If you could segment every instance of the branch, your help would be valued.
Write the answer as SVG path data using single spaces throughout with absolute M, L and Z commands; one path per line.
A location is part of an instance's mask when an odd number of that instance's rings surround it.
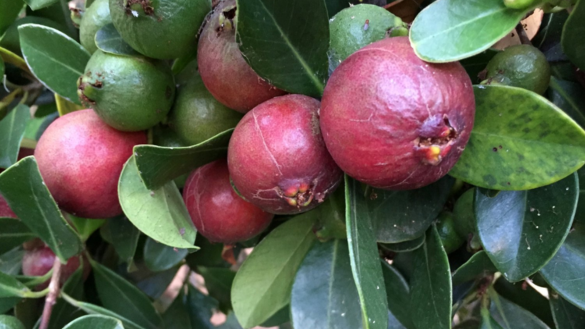
M 531 41 L 530 41 L 524 28 L 522 22 L 519 22 L 515 29 L 517 33 L 522 44 L 532 45 Z
M 46 298 L 39 329 L 47 329 L 48 327 L 52 311 L 54 305 L 60 292 L 60 283 L 61 271 L 62 265 L 58 257 L 55 257 L 53 268 L 53 272 L 49 286 L 49 292 Z

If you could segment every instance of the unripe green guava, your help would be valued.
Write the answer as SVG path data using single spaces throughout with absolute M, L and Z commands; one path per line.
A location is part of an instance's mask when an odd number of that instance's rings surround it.
M 170 67 L 164 61 L 158 61 L 139 56 L 134 57 L 113 55 L 97 50 L 92 56 L 86 67 L 84 75 L 78 79 L 78 94 L 83 104 L 94 109 L 101 119 L 113 128 L 123 131 L 138 131 L 150 128 L 165 118 L 173 103 L 175 92 L 174 78 Z
M 109 0 L 95 0 L 85 12 L 81 21 L 79 29 L 80 31 L 80 42 L 82 46 L 92 54 L 98 49 L 95 42 L 95 36 L 99 29 L 108 24 L 112 23 L 109 8 Z
M 453 214 L 450 212 L 442 212 L 438 218 L 437 226 L 437 230 L 441 239 L 442 244 L 447 254 L 448 254 L 458 249 L 465 241 L 457 232 Z

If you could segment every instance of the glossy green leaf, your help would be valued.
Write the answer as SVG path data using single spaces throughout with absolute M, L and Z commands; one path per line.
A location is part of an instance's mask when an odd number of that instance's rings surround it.
M 27 122 L 31 119 L 30 109 L 27 105 L 20 104 L 13 108 L 4 119 L 0 120 L 0 168 L 7 168 L 17 162 L 17 158 L 21 142 L 23 138 Z
M 548 326 L 533 314 L 517 305 L 498 295 L 494 292 L 490 291 L 491 304 L 490 305 L 490 312 L 492 316 L 503 329 L 548 329 Z
M 124 41 L 116 29 L 113 24 L 107 24 L 97 31 L 95 38 L 95 42 L 97 47 L 104 52 L 116 55 L 129 56 L 140 56 L 140 54 Z
M 395 243 L 412 240 L 421 237 L 435 219 L 439 213 L 443 208 L 455 180 L 450 177 L 444 177 L 438 181 L 425 187 L 413 190 L 403 191 L 393 191 L 373 189 L 369 193 L 368 205 L 370 210 L 370 216 L 376 232 L 378 242 L 385 243 Z
M 150 238 L 148 238 L 144 246 L 143 255 L 146 266 L 153 271 L 163 271 L 171 268 L 178 264 L 188 254 L 188 249 L 177 249 L 157 242 Z
M 63 299 L 58 299 L 56 304 L 54 305 L 49 324 L 49 329 L 61 329 L 68 323 L 82 315 L 77 310 L 77 308 L 68 303 Z M 66 281 L 62 288 L 62 291 L 67 294 L 76 299 L 80 299 L 83 297 L 84 287 L 83 269 L 80 268 Z M 84 266 L 89 266 L 89 264 L 84 264 Z
M 363 329 L 387 329 L 388 323 L 388 302 L 386 297 L 384 280 L 377 247 L 374 228 L 370 214 L 369 205 L 361 190 L 359 182 L 345 175 L 346 221 L 350 260 L 354 280 L 357 287 L 362 314 Z
M 0 226 L 2 229 L 0 232 L 0 255 L 1 255 L 10 250 L 35 237 L 35 236 L 26 225 L 17 219 L 7 218 L 0 218 Z
M 24 0 L 32 10 L 36 10 L 44 8 L 52 5 L 58 2 L 60 0 Z
M 67 325 L 62 329 L 125 329 L 121 321 L 115 318 L 101 315 L 87 315 L 75 320 Z
M 105 220 L 97 219 L 93 219 L 81 218 L 70 214 L 66 214 L 67 219 L 72 223 L 80 237 L 81 237 L 82 241 L 86 241 L 89 237 L 94 232 L 105 224 Z
M 129 270 L 134 267 L 133 263 L 134 255 L 135 255 L 140 235 L 140 231 L 124 216 L 119 216 L 119 217 L 108 219 L 103 227 L 102 227 L 100 232 L 102 237 L 111 244 L 112 244 L 118 255 L 123 261 L 127 262 Z
M 61 294 L 61 297 L 65 299 L 67 302 L 86 313 L 91 314 L 95 314 L 108 316 L 113 317 L 120 320 L 123 324 L 125 329 L 143 329 L 146 327 L 142 327 L 118 314 L 112 311 L 97 305 L 76 300 L 66 294 Z
M 323 243 L 315 243 L 304 259 L 296 275 L 292 289 L 290 310 L 294 327 L 299 328 L 321 328 L 325 329 L 340 328 L 362 329 L 362 313 L 360 309 L 359 296 L 353 279 L 349 256 L 347 240 L 334 239 Z
M 21 272 L 22 262 L 23 257 L 26 251 L 20 246 L 18 246 L 11 250 L 0 255 L 0 272 L 10 275 L 17 275 Z
M 118 189 L 120 203 L 125 214 L 132 223 L 143 233 L 161 243 L 178 248 L 195 249 L 194 243 L 196 235 L 196 230 L 191 220 L 178 189 L 173 181 L 168 182 L 160 188 L 153 190 L 148 190 L 141 179 L 133 156 L 125 165 L 120 177 Z
M 227 155 L 227 148 L 233 129 L 229 129 L 199 144 L 188 147 L 163 147 L 151 145 L 139 145 L 134 148 L 136 162 L 140 175 L 146 186 L 150 189 L 158 188 L 175 178 L 192 171 L 197 168 Z
M 404 278 L 396 268 L 388 264 L 386 261 L 382 260 L 382 270 L 384 278 L 389 309 L 393 317 L 397 319 L 401 325 L 403 325 L 408 328 L 414 328 L 414 325 L 411 319 L 409 307 L 410 293 L 410 289 L 408 284 Z
M 179 294 L 171 304 L 162 316 L 166 329 L 177 329 L 192 328 L 191 322 L 189 316 L 186 305 L 186 297 L 184 293 L 184 289 L 180 289 Z
M 564 52 L 571 61 L 575 65 L 582 70 L 585 70 L 585 43 L 583 43 L 583 36 L 585 33 L 585 26 L 583 23 L 585 20 L 585 1 L 581 0 L 578 0 L 564 26 L 561 41 Z
M 452 62 L 473 56 L 487 49 L 510 32 L 526 14 L 528 10 L 516 10 L 507 8 L 501 0 L 443 0 L 434 2 L 417 15 L 410 30 L 410 41 L 415 51 L 420 58 L 429 62 Z
M 451 328 L 452 294 L 452 288 L 451 277 L 447 255 L 444 250 L 438 233 L 434 225 L 427 231 L 425 243 L 422 247 L 413 252 L 413 272 L 410 281 L 410 309 L 412 321 L 417 328 L 432 328 L 436 329 Z
M 223 244 L 216 243 L 212 243 L 200 234 L 197 238 L 197 246 L 201 248 L 197 251 L 188 255 L 186 258 L 187 262 L 192 269 L 197 270 L 197 268 L 201 266 L 208 267 L 219 267 L 226 268 L 232 266 L 222 258 L 223 248 Z
M 549 87 L 547 91 L 547 95 L 550 101 L 552 102 L 566 113 L 582 127 L 585 127 L 585 96 L 583 87 L 576 83 L 558 79 L 554 77 L 551 77 Z
M 566 56 L 563 52 L 561 42 L 562 31 L 565 23 L 569 15 L 566 10 L 545 14 L 543 18 L 538 32 L 531 41 L 533 45 L 541 50 L 545 55 L 549 61 L 566 60 Z
M 458 162 L 450 172 L 450 175 L 477 186 L 499 190 L 522 190 L 536 188 L 553 183 L 567 176 L 585 164 L 585 132 L 567 115 L 553 104 L 539 95 L 524 89 L 512 87 L 491 85 L 491 86 L 475 86 L 476 110 L 475 125 L 468 143 Z
M 549 290 L 550 301 L 550 305 L 556 326 L 559 329 L 582 329 L 585 322 L 585 311 L 576 307 L 557 294 L 553 290 Z
M 234 280 L 232 288 L 232 301 L 234 312 L 243 327 L 248 328 L 261 324 L 290 302 L 290 297 L 294 276 L 302 261 L 316 239 L 312 231 L 316 219 L 315 212 L 308 212 L 301 215 L 296 216 L 279 226 L 271 232 L 257 245 L 238 271 Z
M 157 272 L 151 272 L 145 269 L 148 273 L 147 277 L 135 283 L 136 286 L 143 292 L 153 299 L 159 299 L 169 286 L 173 280 L 175 278 L 180 267 L 179 265 L 171 268 L 163 271 Z M 142 272 L 141 267 L 138 271 Z
M 480 312 L 481 318 L 481 325 L 479 329 L 503 329 L 494 319 L 491 315 L 489 309 L 486 307 L 482 307 Z
M 488 197 L 479 189 L 475 196 L 475 211 L 477 222 L 478 233 L 485 250 L 496 267 L 501 271 L 508 281 L 515 282 L 519 281 L 541 269 L 555 254 L 565 239 L 573 221 L 578 200 L 579 188 L 577 175 L 573 174 L 557 183 L 536 189 L 525 191 L 503 191 L 494 197 Z
M 419 237 L 412 240 L 397 243 L 389 244 L 382 244 L 380 245 L 383 249 L 395 252 L 403 252 L 412 251 L 418 249 L 424 243 L 425 239 L 425 235 L 424 234 Z
M 274 314 L 260 325 L 262 327 L 269 327 L 278 326 L 282 325 L 286 323 L 290 323 L 291 308 L 290 305 L 286 305 Z
M 523 282 L 514 284 L 509 282 L 502 277 L 500 277 L 493 286 L 495 290 L 500 296 L 513 303 L 523 308 L 536 316 L 546 324 L 552 328 L 556 327 L 555 326 L 548 299 L 542 295 L 530 285 Z
M 236 37 L 243 56 L 258 75 L 266 79 L 273 85 L 288 92 L 320 97 L 323 91 L 328 72 L 328 65 L 327 52 L 329 45 L 329 26 L 327 10 L 324 1 L 304 0 L 297 0 L 293 2 L 284 2 L 276 0 L 237 0 L 237 24 Z
M 147 296 L 145 295 L 132 284 L 99 263 L 92 262 L 92 266 L 97 290 L 100 299 L 104 307 L 127 318 L 132 321 L 146 328 L 159 328 L 163 320 L 158 314 Z
M 188 285 L 188 292 L 186 298 L 186 304 L 192 328 L 205 329 L 215 329 L 214 325 L 210 321 L 213 314 L 213 310 L 217 307 L 217 301 L 210 297 L 205 295 L 191 285 Z
M 31 73 L 29 68 L 26 63 L 24 59 L 8 50 L 0 47 L 0 56 L 5 63 L 9 63 L 21 69 L 26 72 Z
M 236 274 L 237 273 L 228 268 L 212 268 L 200 266 L 198 269 L 199 274 L 204 278 L 206 287 L 210 296 L 216 299 L 219 303 L 219 307 L 225 313 L 231 309 L 231 288 Z
M 90 54 L 78 43 L 74 39 L 55 29 L 37 24 L 25 24 L 18 27 L 19 32 L 22 52 L 27 64 L 35 76 L 48 88 L 72 102 L 80 104 L 77 94 L 77 79 L 83 74 L 86 64 L 89 60 Z
M 452 282 L 454 286 L 476 279 L 480 277 L 488 274 L 495 273 L 497 270 L 488 256 L 486 252 L 482 250 L 474 254 L 467 262 L 462 265 L 453 273 L 452 278 Z
M 461 60 L 460 62 L 466 70 L 472 81 L 472 83 L 478 83 L 482 80 L 478 77 L 480 72 L 484 70 L 489 62 L 499 51 L 494 49 L 488 49 L 474 56 Z
M 25 328 L 21 321 L 17 318 L 13 316 L 7 315 L 0 315 L 0 328 L 5 329 L 25 329 Z
M 318 221 L 315 227 L 315 233 L 319 240 L 338 239 L 346 239 L 345 210 L 345 192 L 343 187 L 339 186 L 318 208 L 321 213 L 318 219 Z
M 78 254 L 82 247 L 80 239 L 74 231 L 65 220 L 41 177 L 35 158 L 31 156 L 23 159 L 5 171 L 0 174 L 0 192 L 6 199 L 11 208 L 22 222 L 36 235 L 44 241 L 63 262 L 74 255 Z
M 30 291 L 25 285 L 17 280 L 13 277 L 0 271 L 0 298 L 15 297 L 25 297 Z
M 0 0 L 0 36 L 2 36 L 6 30 L 17 18 L 19 14 L 24 6 L 23 2 L 19 0 Z

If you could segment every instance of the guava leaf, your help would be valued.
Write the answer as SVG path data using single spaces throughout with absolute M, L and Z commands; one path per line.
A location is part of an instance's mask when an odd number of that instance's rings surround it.
M 188 252 L 188 249 L 179 249 L 162 244 L 157 242 L 151 238 L 148 238 L 144 245 L 143 255 L 146 266 L 152 271 L 163 271 L 171 268 L 178 264 L 184 259 Z
M 424 234 L 419 237 L 412 240 L 405 241 L 397 243 L 385 244 L 381 244 L 381 247 L 384 249 L 395 252 L 403 252 L 412 251 L 417 249 L 422 246 L 425 240 L 425 236 Z
M 158 272 L 152 272 L 145 268 L 141 266 L 136 273 L 137 276 L 146 275 L 146 277 L 142 278 L 138 281 L 134 282 L 137 287 L 148 296 L 153 299 L 159 299 L 167 289 L 170 285 L 173 280 L 176 276 L 181 266 L 176 266 L 166 270 Z
M 27 65 L 27 64 L 24 59 L 8 50 L 4 48 L 0 47 L 0 56 L 5 63 L 8 63 L 13 65 L 25 71 L 25 72 L 32 73 Z
M 0 272 L 10 275 L 17 275 L 21 273 L 22 261 L 25 251 L 20 245 L 7 252 L 3 253 L 0 257 Z
M 492 290 L 490 290 L 490 296 L 491 300 L 490 307 L 490 313 L 497 323 L 504 329 L 548 329 L 550 328 L 533 314 L 517 305 L 500 296 Z
M 549 87 L 547 91 L 547 96 L 551 102 L 552 102 L 566 113 L 582 127 L 585 127 L 585 97 L 583 87 L 574 82 L 561 80 L 551 76 Z
M 381 260 L 384 279 L 389 309 L 392 315 L 403 325 L 407 328 L 415 328 L 410 317 L 409 303 L 410 297 L 410 289 L 408 284 L 404 278 L 396 268 L 388 264 L 385 260 Z
M 15 297 L 25 297 L 27 293 L 30 293 L 30 290 L 22 283 L 13 277 L 0 271 L 0 298 Z
M 560 247 L 568 234 L 574 217 L 578 199 L 579 189 L 577 174 L 573 174 L 557 183 L 536 189 L 525 191 L 503 191 L 494 197 L 487 196 L 479 189 L 475 195 L 475 212 L 477 220 L 477 230 L 484 249 L 496 267 L 501 271 L 508 281 L 517 282 L 535 273 L 548 263 Z
M 474 254 L 469 260 L 454 271 L 452 275 L 452 282 L 454 286 L 470 281 L 487 274 L 494 273 L 497 271 L 496 267 L 492 263 L 485 251 L 482 250 Z
M 0 36 L 4 34 L 7 28 L 17 19 L 19 14 L 24 6 L 24 3 L 20 1 L 4 0 L 0 2 Z
M 186 304 L 192 328 L 211 329 L 215 328 L 210 321 L 213 314 L 213 310 L 217 308 L 217 301 L 210 297 L 202 293 L 197 289 L 191 285 L 188 285 L 188 290 L 186 298 Z
M 27 123 L 31 119 L 30 108 L 23 104 L 19 104 L 9 112 L 7 116 L 0 120 L 0 168 L 7 168 L 17 162 L 17 158 L 21 142 L 23 139 Z
M 121 260 L 126 262 L 129 271 L 133 270 L 135 267 L 133 260 L 135 255 L 140 235 L 140 231 L 124 216 L 120 216 L 114 218 L 108 219 L 100 231 L 102 238 L 113 246 Z
M 1 56 L 0 58 L 0 77 L 3 77 L 4 75 L 5 69 L 5 65 L 3 60 Z
M 544 15 L 538 32 L 531 41 L 533 45 L 541 50 L 550 62 L 551 59 L 559 59 L 566 60 L 566 55 L 563 53 L 561 43 L 561 38 L 564 25 L 570 14 L 565 10 L 553 13 L 548 13 Z
M 535 315 L 551 328 L 555 327 L 550 305 L 549 304 L 549 300 L 537 291 L 530 285 L 523 283 L 511 283 L 502 277 L 500 277 L 493 286 L 496 292 L 501 296 L 523 308 Z
M 551 308 L 555 323 L 557 328 L 570 329 L 581 329 L 585 321 L 585 311 L 576 307 L 557 294 L 555 291 L 549 289 L 550 303 Z
M 125 329 L 121 321 L 115 318 L 102 315 L 87 315 L 76 319 L 67 325 L 62 329 Z
M 116 55 L 127 56 L 142 56 L 124 41 L 115 27 L 112 23 L 111 23 L 104 26 L 98 30 L 95 36 L 95 42 L 97 47 L 103 52 L 112 54 Z
M 32 10 L 36 10 L 44 8 L 52 5 L 58 2 L 60 0 L 24 0 Z
M 4 255 L 3 254 L 27 241 L 36 237 L 24 223 L 17 219 L 9 218 L 0 218 L 0 226 L 2 229 L 0 232 L 0 255 Z
M 471 79 L 472 83 L 478 83 L 482 81 L 478 76 L 480 72 L 484 70 L 489 62 L 496 54 L 501 51 L 490 48 L 471 57 L 463 59 L 460 62 L 467 72 Z
M 476 110 L 475 124 L 469 141 L 459 160 L 449 174 L 464 181 L 477 186 L 497 190 L 527 190 L 551 184 L 567 176 L 581 167 L 585 162 L 585 131 L 565 113 L 543 97 L 527 90 L 514 87 L 490 85 L 492 86 L 475 86 Z
M 23 324 L 17 317 L 9 315 L 0 315 L 0 328 L 7 329 L 25 329 L 25 327 Z
M 71 305 L 64 300 L 60 298 L 54 306 L 53 309 L 49 324 L 49 329 L 61 329 L 68 323 L 82 315 Z M 79 268 L 65 283 L 62 288 L 62 292 L 63 292 L 69 295 L 73 298 L 80 299 L 83 297 L 84 289 L 83 269 Z M 89 264 L 85 263 L 84 266 L 90 266 Z
M 228 268 L 222 268 L 198 266 L 197 269 L 198 273 L 204 278 L 206 287 L 210 296 L 216 299 L 220 303 L 219 305 L 220 309 L 225 313 L 231 310 L 231 290 L 236 273 L 236 272 Z M 287 315 L 288 313 L 288 307 L 287 309 Z
M 59 115 L 60 116 L 79 110 L 83 110 L 83 107 L 74 103 L 73 103 L 62 97 L 57 94 L 55 94 L 55 101 Z
M 77 308 L 88 314 L 93 314 L 104 315 L 112 317 L 120 320 L 123 324 L 125 329 L 144 329 L 149 327 L 142 327 L 120 315 L 112 311 L 97 305 L 76 300 L 66 294 L 61 295 L 68 303 Z
M 585 20 L 585 0 L 578 0 L 576 4 L 573 8 L 569 17 L 567 20 L 563 29 L 561 42 L 564 52 L 574 65 L 575 64 L 580 70 L 585 70 L 585 44 L 583 41 L 583 36 L 585 33 L 585 26 L 583 23 Z
M 177 329 L 192 328 L 191 322 L 189 316 L 186 305 L 186 297 L 183 289 L 179 289 L 179 294 L 174 300 L 169 307 L 162 316 L 166 329 Z
M 348 7 L 349 3 L 347 0 L 325 0 L 327 11 L 329 18 L 333 17 L 337 13 L 342 10 Z

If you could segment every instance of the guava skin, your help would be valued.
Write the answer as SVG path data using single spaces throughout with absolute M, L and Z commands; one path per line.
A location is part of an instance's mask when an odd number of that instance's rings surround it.
M 50 248 L 46 246 L 42 246 L 42 247 L 31 250 L 25 252 L 22 262 L 22 273 L 26 276 L 42 276 L 49 272 L 53 267 L 56 256 Z M 80 256 L 75 256 L 68 259 L 66 264 L 62 264 L 61 269 L 60 285 L 63 285 L 75 272 L 79 267 L 81 265 Z M 48 287 L 50 280 L 49 278 L 47 281 L 41 284 L 36 287 L 37 290 L 42 290 Z M 84 278 L 88 277 L 90 267 L 88 266 L 84 266 Z
M 17 216 L 16 215 L 9 206 L 5 198 L 1 195 L 0 196 L 0 218 L 15 218 L 16 220 Z
M 201 77 L 208 90 L 219 102 L 232 109 L 243 113 L 247 112 L 259 104 L 272 98 L 286 93 L 273 86 L 257 75 L 245 60 L 240 51 L 235 36 L 236 29 L 235 25 L 236 5 L 235 0 L 223 0 L 216 6 L 203 28 L 199 39 L 197 60 Z
M 266 212 L 238 196 L 231 186 L 226 159 L 220 159 L 197 169 L 190 174 L 183 191 L 183 197 L 191 218 L 199 233 L 212 242 L 217 242 L 228 244 L 249 240 L 266 229 L 273 219 L 274 215 Z
M 113 23 L 123 39 L 134 49 L 145 56 L 158 59 L 174 59 L 196 51 L 196 44 L 197 34 L 206 16 L 211 9 L 211 1 L 207 0 L 109 0 L 110 11 Z
M 327 151 L 319 127 L 318 117 L 319 101 L 304 95 L 287 95 L 274 98 L 259 105 L 245 115 L 234 131 L 228 147 L 228 165 L 232 182 L 242 197 L 266 211 L 275 214 L 295 214 L 313 209 L 335 190 L 342 178 L 342 173 Z
M 437 64 L 426 63 L 416 56 L 407 37 L 394 37 L 375 42 L 361 49 L 347 58 L 332 74 L 324 90 L 320 115 L 320 124 L 324 140 L 331 155 L 340 168 L 355 179 L 376 188 L 394 190 L 416 189 L 432 183 L 445 176 L 459 158 L 469 138 L 473 125 L 475 110 L 474 93 L 469 76 L 459 63 Z
M 92 56 L 86 66 L 84 75 L 78 79 L 78 94 L 83 104 L 95 110 L 102 120 L 115 129 L 122 131 L 136 131 L 145 130 L 162 121 L 170 110 L 174 100 L 175 92 L 175 84 L 171 69 L 165 62 L 153 60 L 142 57 L 119 56 L 108 54 L 98 50 Z
M 112 23 L 109 7 L 109 0 L 95 0 L 85 12 L 81 20 L 79 28 L 79 36 L 81 45 L 92 55 L 98 49 L 95 42 L 95 36 L 99 29 L 108 24 Z
M 122 214 L 122 210 L 118 200 L 117 186 L 120 174 L 125 163 L 132 154 L 134 145 L 147 144 L 147 135 L 143 132 L 137 132 L 131 133 L 118 131 L 108 126 L 91 110 L 81 110 L 64 115 L 53 122 L 47 129 L 40 139 L 35 150 L 35 156 L 39 169 L 47 187 L 61 209 L 79 217 L 100 219 L 113 217 Z

